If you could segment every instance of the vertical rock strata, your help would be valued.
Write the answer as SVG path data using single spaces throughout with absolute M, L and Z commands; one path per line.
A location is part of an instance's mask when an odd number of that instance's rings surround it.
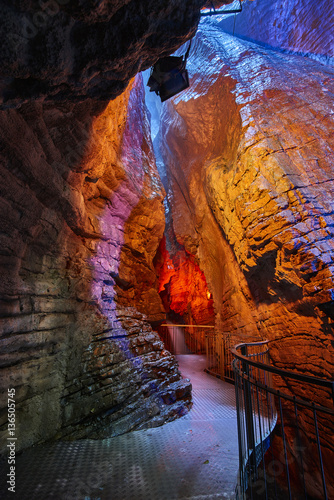
M 256 42 L 279 49 L 304 55 L 332 65 L 334 61 L 334 47 L 332 41 L 333 37 L 334 11 L 333 5 L 327 2 L 315 2 L 311 0 L 294 0 L 290 1 L 282 0 L 245 0 L 243 4 L 242 14 L 237 16 L 235 23 L 233 16 L 224 18 L 220 24 L 223 30 Z
M 164 106 L 162 114 L 161 148 L 169 180 L 168 196 L 172 212 L 174 231 L 179 242 L 196 257 L 213 293 L 217 329 L 230 334 L 235 343 L 247 340 L 270 339 L 270 355 L 276 366 L 332 380 L 334 376 L 334 206 L 333 202 L 334 192 L 334 69 L 306 58 L 274 52 L 225 34 L 210 20 L 197 34 L 189 62 L 191 87 Z M 328 478 L 332 477 L 334 446 L 333 422 L 321 422 L 323 457 Z M 313 472 L 312 457 L 317 457 L 312 426 L 304 417 L 304 445 L 308 448 L 307 468 Z M 304 396 L 330 407 L 332 396 L 329 392 L 303 387 Z M 314 484 L 321 483 L 321 478 L 309 473 L 306 478 L 311 496 L 318 497 Z M 278 388 L 286 383 L 281 379 L 275 381 Z M 328 480 L 329 497 L 334 493 Z M 294 447 L 292 433 L 288 446 Z M 282 387 L 293 392 L 293 388 Z
M 1 389 L 2 393 L 1 432 L 5 439 L 7 427 L 6 397 L 8 388 L 15 388 L 18 449 L 52 437 L 97 437 L 113 435 L 148 425 L 157 425 L 186 412 L 190 402 L 190 384 L 181 380 L 175 359 L 167 352 L 149 323 L 163 317 L 163 308 L 158 294 L 153 259 L 164 230 L 163 193 L 153 158 L 141 78 L 138 77 L 125 93 L 107 105 L 89 101 L 82 104 L 26 104 L 19 110 L 7 110 L 0 113 L 1 295 Z
M 162 120 L 163 152 L 166 165 L 170 172 L 170 196 L 175 234 L 179 242 L 197 257 L 213 292 L 219 327 L 235 333 L 236 338 L 269 338 L 275 364 L 323 377 L 333 378 L 333 347 L 334 295 L 333 191 L 334 187 L 333 152 L 333 70 L 306 58 L 271 52 L 224 34 L 211 22 L 199 31 L 189 63 L 192 86 L 164 107 Z

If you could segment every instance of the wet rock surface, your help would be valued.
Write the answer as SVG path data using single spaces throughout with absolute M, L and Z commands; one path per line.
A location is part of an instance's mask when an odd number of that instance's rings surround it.
M 135 73 L 152 65 L 159 57 L 170 53 L 195 32 L 202 2 L 161 2 L 107 1 L 0 2 L 1 69 L 0 160 L 1 254 L 1 388 L 6 399 L 8 386 L 16 388 L 17 428 L 21 448 L 52 437 L 100 437 L 157 424 L 182 414 L 190 407 L 190 383 L 180 379 L 176 364 L 149 325 L 165 318 L 153 260 L 164 231 L 163 189 L 155 166 L 140 78 L 126 86 Z M 209 20 L 194 43 L 188 63 L 192 87 L 163 106 L 162 153 L 169 170 L 168 193 L 176 239 L 204 272 L 209 290 L 213 292 L 217 328 L 231 332 L 236 341 L 268 338 L 275 365 L 333 379 L 333 94 L 333 69 L 305 58 L 270 51 L 224 34 Z M 330 47 L 320 51 L 329 16 L 318 40 L 288 29 L 283 49 L 331 56 Z M 258 40 L 273 45 L 274 29 L 266 37 L 263 27 Z M 304 17 L 308 27 L 324 14 Z M 243 36 L 252 37 L 256 14 Z M 6 432 L 7 412 L 2 410 L 0 426 Z M 268 24 L 275 26 L 276 9 Z
M 160 148 L 166 168 L 169 186 L 168 195 L 176 238 L 197 260 L 213 293 L 217 329 L 230 334 L 234 343 L 268 339 L 272 361 L 276 366 L 332 380 L 334 353 L 333 330 L 334 319 L 333 214 L 334 164 L 333 120 L 334 68 L 303 57 L 272 51 L 223 33 L 212 19 L 197 33 L 189 63 L 191 86 L 183 94 L 166 103 L 162 109 Z M 326 470 L 330 477 L 334 445 L 332 424 L 328 421 L 324 426 Z M 304 387 L 303 397 L 332 408 L 330 391 L 315 391 Z M 311 438 L 305 441 L 310 456 L 317 454 L 313 444 L 314 430 L 306 417 L 303 432 Z M 287 388 L 283 379 L 276 379 L 276 387 L 293 392 L 293 387 Z M 293 449 L 293 433 L 288 429 L 289 441 Z M 308 477 L 310 492 L 313 481 Z
M 164 230 L 163 189 L 155 166 L 141 79 L 128 83 L 139 70 L 148 68 L 162 55 L 170 54 L 195 33 L 203 1 L 137 2 L 133 1 L 53 0 L 42 2 L 1 0 L 0 5 L 0 37 L 2 49 L 0 56 L 0 115 L 1 301 L 0 305 L 2 394 L 1 430 L 5 432 L 7 417 L 5 402 L 8 386 L 16 389 L 18 448 L 56 436 L 74 437 L 112 435 L 148 425 L 160 424 L 187 411 L 191 399 L 189 382 L 181 380 L 175 359 L 166 351 L 150 325 L 163 319 L 165 314 L 159 294 L 153 260 Z
M 278 49 L 296 53 L 316 59 L 326 64 L 334 64 L 334 48 L 332 42 L 334 18 L 334 11 L 331 5 L 325 2 L 315 2 L 311 0 L 294 1 L 276 0 L 249 0 L 242 3 L 242 14 L 238 15 L 235 21 L 233 17 L 222 19 L 220 26 L 225 31 L 258 43 Z

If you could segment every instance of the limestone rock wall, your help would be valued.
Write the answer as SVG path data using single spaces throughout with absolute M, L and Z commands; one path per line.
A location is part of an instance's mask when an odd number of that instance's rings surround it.
M 7 433 L 7 389 L 15 388 L 18 449 L 52 437 L 99 437 L 113 435 L 147 425 L 158 425 L 187 411 L 190 403 L 190 384 L 181 379 L 175 359 L 168 353 L 148 322 L 163 318 L 164 312 L 158 293 L 153 259 L 164 230 L 163 191 L 153 158 L 141 78 L 138 77 L 121 96 L 107 105 L 88 100 L 84 104 L 62 103 L 27 104 L 18 109 L 0 112 L 0 172 L 1 240 L 0 263 L 1 268 L 0 297 L 1 352 L 0 356 L 1 382 L 1 450 L 5 449 Z
M 306 58 L 276 53 L 223 34 L 211 20 L 197 35 L 189 65 L 192 83 L 190 88 L 165 105 L 162 120 L 163 154 L 170 173 L 170 195 L 175 233 L 180 242 L 197 257 L 213 292 L 219 326 L 243 338 L 248 336 L 270 338 L 271 352 L 277 364 L 329 378 L 333 376 L 333 322 L 334 318 L 333 287 L 333 150 L 333 69 Z
M 333 30 L 334 18 L 334 8 L 331 3 L 311 0 L 295 0 L 291 1 L 281 0 L 244 0 L 242 4 L 242 13 L 237 16 L 234 23 L 234 15 L 221 20 L 220 26 L 223 30 L 241 37 L 279 49 L 302 54 L 329 64 L 334 64 Z
M 0 0 L 0 176 L 0 273 L 1 391 L 1 431 L 6 429 L 6 392 L 9 386 L 16 388 L 18 439 L 18 449 L 56 435 L 74 437 L 112 435 L 145 425 L 155 425 L 186 411 L 190 403 L 190 385 L 180 380 L 175 360 L 166 352 L 150 325 L 164 318 L 153 261 L 164 228 L 163 191 L 155 166 L 140 78 L 132 87 L 127 87 L 130 80 L 138 72 L 149 67 L 160 57 L 171 53 L 195 33 L 204 0 L 145 1 L 125 0 L 52 0 L 36 2 Z
M 307 58 L 272 51 L 223 33 L 215 21 L 211 20 L 197 34 L 188 63 L 191 87 L 166 103 L 162 109 L 160 146 L 169 182 L 168 197 L 171 207 L 174 231 L 178 242 L 195 256 L 213 294 L 217 330 L 230 335 L 234 343 L 269 338 L 270 355 L 275 366 L 333 380 L 334 376 L 334 225 L 333 206 L 334 184 L 333 142 L 334 116 L 334 69 Z M 322 427 L 326 471 L 331 478 L 334 448 L 332 423 L 328 421 Z M 332 396 L 329 391 L 304 388 L 304 396 L 332 408 Z M 309 457 L 317 455 L 312 443 L 314 431 L 306 418 L 303 423 Z M 282 379 L 276 379 L 276 386 L 294 392 Z M 288 441 L 293 449 L 293 432 Z M 310 477 L 310 491 L 315 492 Z M 311 459 L 306 459 L 312 472 Z
M 170 314 L 170 319 L 175 318 L 177 323 L 182 320 L 184 324 L 207 325 L 214 325 L 215 320 L 212 297 L 207 285 L 204 273 L 202 272 L 193 256 L 186 252 L 184 248 L 175 242 L 174 246 L 169 240 L 169 234 L 165 233 L 164 237 L 161 241 L 155 261 L 155 265 L 156 271 L 159 277 L 159 292 L 163 302 L 166 312 Z

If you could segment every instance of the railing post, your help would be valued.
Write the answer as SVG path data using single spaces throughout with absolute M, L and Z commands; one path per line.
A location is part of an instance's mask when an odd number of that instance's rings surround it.
M 220 371 L 221 379 L 224 380 L 225 374 L 225 338 L 223 333 L 220 334 L 219 340 L 221 345 L 220 360 Z
M 278 484 L 285 498 L 295 498 L 298 489 L 304 489 L 304 495 L 298 496 L 307 498 L 314 485 L 311 477 L 306 473 L 311 471 L 305 467 L 309 459 L 308 454 L 318 452 L 319 465 L 312 470 L 314 478 L 321 476 L 323 500 L 329 498 L 327 493 L 326 476 L 329 471 L 323 459 L 326 455 L 322 451 L 322 442 L 326 442 L 326 426 L 323 419 L 334 418 L 334 410 L 327 406 L 307 400 L 304 394 L 300 398 L 288 393 L 284 394 L 272 386 L 272 374 L 288 379 L 301 382 L 303 391 L 306 383 L 310 386 L 309 391 L 316 391 L 315 387 L 326 387 L 328 391 L 326 395 L 329 401 L 334 397 L 334 381 L 314 377 L 278 368 L 270 365 L 268 352 L 253 352 L 253 348 L 257 348 L 261 345 L 268 344 L 268 340 L 254 343 L 236 345 L 232 350 L 234 357 L 233 368 L 237 385 L 238 377 L 243 389 L 243 394 L 239 390 L 240 398 L 237 407 L 238 431 L 240 462 L 240 486 L 242 498 L 248 498 L 255 500 L 262 498 L 263 486 L 265 490 L 265 499 L 278 498 L 279 491 L 276 486 L 276 477 L 284 473 Z M 306 417 L 310 409 L 313 413 L 314 432 L 311 430 L 312 441 L 305 443 L 305 451 L 301 446 L 303 442 L 300 435 L 299 413 Z M 281 432 L 276 433 L 276 443 L 272 451 L 272 459 L 266 472 L 266 464 L 265 455 L 268 448 L 272 443 L 272 432 L 279 418 Z M 297 441 L 291 433 L 291 417 L 292 409 L 290 405 L 282 405 L 282 400 L 293 403 Z M 266 399 L 267 415 L 262 418 L 262 399 L 261 390 Z M 289 442 L 285 433 L 284 418 L 289 423 L 289 437 L 293 437 L 293 441 Z M 271 465 L 276 463 L 283 467 L 281 472 L 277 472 Z M 267 490 L 266 486 L 273 481 L 275 491 Z M 279 415 L 275 409 L 274 396 L 279 404 Z M 278 457 L 280 443 L 284 457 Z M 305 432 L 305 423 L 301 417 L 302 431 Z M 318 426 L 318 412 L 321 417 L 321 427 Z M 262 453 L 255 454 L 255 448 Z M 236 396 L 240 386 L 236 387 Z M 299 460 L 295 453 L 299 451 Z M 265 485 L 261 484 L 264 478 Z M 300 412 L 296 409 L 300 406 Z M 252 351 L 248 352 L 250 346 Z M 262 460 L 262 465 L 258 472 Z
M 253 451 L 250 455 L 250 470 L 251 474 L 256 471 L 255 439 L 254 430 L 253 413 L 251 391 L 251 385 L 248 379 L 243 379 L 244 395 L 245 412 L 246 432 L 248 451 Z M 242 362 L 242 370 L 246 377 L 249 377 L 249 366 L 246 362 Z M 247 345 L 243 345 L 241 349 L 241 353 L 243 356 L 247 356 Z M 250 482 L 252 479 L 250 476 Z
M 238 491 L 237 499 L 244 500 L 245 496 L 245 492 L 247 488 L 247 484 L 245 484 L 243 461 L 245 451 L 243 445 L 243 443 L 242 434 L 243 436 L 241 420 L 242 416 L 242 412 L 241 405 L 239 390 L 241 386 L 241 379 L 236 371 L 235 378 L 235 391 L 236 399 L 237 419 L 238 437 L 239 459 L 239 473 L 238 478 L 239 484 L 237 485 Z

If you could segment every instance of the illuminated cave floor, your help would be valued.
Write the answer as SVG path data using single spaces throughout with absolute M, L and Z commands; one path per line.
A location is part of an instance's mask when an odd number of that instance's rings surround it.
M 129 433 L 124 435 L 99 441 L 93 440 L 84 440 L 72 442 L 59 442 L 47 445 L 37 446 L 27 450 L 17 457 L 16 494 L 8 492 L 4 495 L 0 488 L 0 498 L 18 498 L 22 500 L 54 500 L 116 500 L 233 499 L 238 466 L 237 432 L 234 387 L 203 372 L 206 359 L 202 356 L 186 355 L 178 357 L 183 376 L 190 379 L 193 385 L 193 407 L 189 414 L 175 421 L 161 427 Z

